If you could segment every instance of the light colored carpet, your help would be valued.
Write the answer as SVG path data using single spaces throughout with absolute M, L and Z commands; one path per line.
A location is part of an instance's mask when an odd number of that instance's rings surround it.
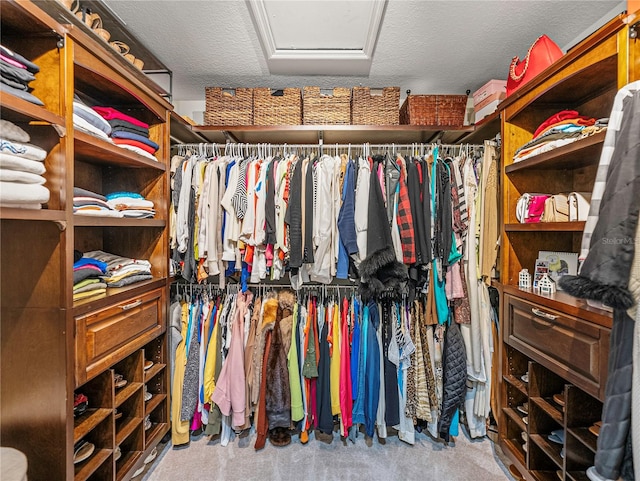
M 141 481 L 169 481 L 276 480 L 280 481 L 341 480 L 379 480 L 402 479 L 408 481 L 429 479 L 442 481 L 513 480 L 502 462 L 500 448 L 488 439 L 472 440 L 463 429 L 455 442 L 447 445 L 424 434 L 416 434 L 416 444 L 411 446 L 404 443 L 394 436 L 387 439 L 385 445 L 381 445 L 375 438 L 369 448 L 365 443 L 364 436 L 360 434 L 355 445 L 348 441 L 345 445 L 334 432 L 334 441 L 330 445 L 317 441 L 312 435 L 308 445 L 301 445 L 297 436 L 293 436 L 291 445 L 279 448 L 273 446 L 268 442 L 262 451 L 254 451 L 255 433 L 244 439 L 237 438 L 226 447 L 220 446 L 219 440 L 211 441 L 205 435 L 192 440 L 189 446 L 175 449 L 169 443 L 149 467 Z

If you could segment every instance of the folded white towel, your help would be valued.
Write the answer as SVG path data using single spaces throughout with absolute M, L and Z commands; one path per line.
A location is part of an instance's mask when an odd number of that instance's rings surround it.
M 49 201 L 50 194 L 49 189 L 41 185 L 35 184 L 28 184 L 9 182 L 0 182 L 0 202 L 5 203 L 45 203 Z
M 46 181 L 46 179 L 40 175 L 35 174 L 23 171 L 6 169 L 0 169 L 0 181 L 7 182 L 14 182 L 32 184 L 38 184 L 43 185 Z
M 0 132 L 2 133 L 2 137 L 11 140 L 26 143 L 30 142 L 30 138 L 29 134 L 20 127 L 10 121 L 4 119 L 0 119 Z
M 23 157 L 31 160 L 42 161 L 46 158 L 47 152 L 43 149 L 33 144 L 23 143 L 0 137 L 0 151 L 3 152 Z
M 46 170 L 43 162 L 31 160 L 16 155 L 0 152 L 0 168 L 5 169 L 22 171 L 40 175 L 44 174 Z

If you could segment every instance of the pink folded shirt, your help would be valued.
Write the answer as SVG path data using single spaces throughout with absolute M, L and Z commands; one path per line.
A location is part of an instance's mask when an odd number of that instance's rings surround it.
M 102 107 L 94 106 L 93 109 L 105 119 L 108 120 L 117 119 L 126 121 L 134 125 L 144 128 L 148 129 L 149 125 L 139 120 L 129 116 L 111 107 Z
M 6 62 L 15 67 L 23 69 L 27 69 L 27 67 L 21 63 L 15 60 L 0 54 L 0 59 L 1 59 Z

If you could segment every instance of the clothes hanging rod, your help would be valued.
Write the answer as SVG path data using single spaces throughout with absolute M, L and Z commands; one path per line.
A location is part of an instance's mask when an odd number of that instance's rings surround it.
M 328 143 L 324 144 L 315 143 L 303 144 L 275 143 L 254 143 L 229 142 L 225 143 L 197 143 L 177 144 L 173 146 L 189 149 L 212 148 L 216 148 L 222 151 L 227 147 L 239 147 L 244 149 L 277 148 L 283 149 L 288 148 L 294 149 L 298 148 L 349 149 L 362 149 L 366 148 L 373 149 L 387 149 L 391 148 L 400 149 L 411 149 L 425 147 L 454 148 L 459 148 L 463 147 L 472 148 L 483 148 L 485 144 L 470 144 L 466 143 L 454 144 L 443 144 L 435 142 L 420 142 L 405 144 L 388 143 L 380 144 L 361 143 L 343 144 Z

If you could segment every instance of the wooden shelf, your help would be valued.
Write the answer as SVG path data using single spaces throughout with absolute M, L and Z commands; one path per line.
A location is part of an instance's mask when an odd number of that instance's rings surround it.
M 529 443 L 533 442 L 561 469 L 563 469 L 563 460 L 560 454 L 561 449 L 562 449 L 561 445 L 552 445 L 547 439 L 544 435 L 536 434 L 529 434 Z
M 555 472 L 551 471 L 534 470 L 529 472 L 534 478 L 537 481 L 559 481 L 559 479 Z
M 130 417 L 132 418 L 126 418 L 116 423 L 117 429 L 116 433 L 115 442 L 118 446 L 129 437 L 142 422 L 142 418 Z
M 504 439 L 503 442 L 508 450 L 508 454 L 510 454 L 524 467 L 526 466 L 526 462 L 524 450 L 522 448 L 522 444 L 516 440 L 510 439 Z
M 38 121 L 62 127 L 65 127 L 65 119 L 41 106 L 37 105 L 15 96 L 7 92 L 2 92 L 2 118 L 16 122 L 25 122 Z M 3 2 L 3 16 L 4 14 L 4 8 L 5 2 Z
M 77 227 L 134 227 L 149 227 L 164 228 L 166 225 L 166 221 L 162 219 L 146 218 L 147 219 L 121 218 L 90 216 L 86 216 L 79 214 L 74 214 L 74 226 Z
M 390 125 L 386 126 L 370 125 L 316 125 L 274 126 L 217 126 L 199 125 L 191 127 L 193 131 L 201 134 L 211 142 L 224 143 L 229 139 L 236 142 L 259 143 L 257 142 L 300 144 L 318 144 L 320 137 L 328 148 L 330 143 L 353 144 L 368 142 L 375 144 L 398 143 L 429 143 L 439 137 L 443 143 L 452 143 L 466 133 L 473 132 L 474 126 L 445 127 L 441 126 Z
M 580 427 L 576 428 L 567 428 L 568 433 L 578 440 L 595 454 L 597 450 L 597 437 L 589 431 L 589 428 L 585 427 Z
M 20 34 L 27 35 L 45 34 L 54 37 L 53 33 L 64 34 L 67 30 L 59 23 L 44 13 L 35 3 L 2 0 L 2 14 L 1 19 L 3 36 L 16 35 Z
M 132 151 L 127 150 L 98 137 L 89 134 L 76 129 L 74 131 L 74 143 L 76 159 L 92 163 L 113 166 L 123 166 L 137 168 L 151 168 L 160 171 L 165 171 L 166 167 L 163 163 L 149 159 Z
M 111 414 L 114 410 L 107 408 L 89 408 L 86 412 L 74 419 L 74 433 L 73 440 L 74 444 L 81 439 Z
M 65 211 L 43 209 L 35 210 L 29 209 L 7 208 L 0 208 L 0 218 L 3 219 L 38 221 L 65 222 L 66 216 Z
M 516 409 L 508 407 L 503 407 L 503 411 L 510 419 L 516 423 L 521 431 L 527 431 L 527 427 L 522 418 Z
M 503 376 L 503 380 L 513 386 L 521 392 L 524 396 L 528 396 L 528 391 L 526 383 L 525 383 L 521 380 L 510 374 L 508 374 Z
M 162 401 L 166 399 L 167 395 L 168 394 L 153 394 L 152 398 L 149 401 L 145 402 L 145 414 L 149 414 L 150 413 L 159 406 Z
M 505 224 L 504 228 L 506 232 L 581 232 L 584 230 L 585 222 L 542 222 L 538 223 L 515 223 Z
M 133 382 L 129 381 L 124 387 L 116 391 L 115 400 L 115 406 L 116 408 L 123 404 L 125 401 L 143 387 L 143 383 L 139 382 Z
M 563 425 L 563 413 L 552 404 L 547 399 L 539 397 L 531 397 L 530 400 L 536 405 L 544 412 L 548 415 L 561 426 Z
M 158 423 L 153 426 L 149 430 L 145 435 L 145 448 L 158 443 L 163 436 L 169 431 L 169 423 Z
M 489 140 L 495 137 L 498 132 L 499 134 L 501 127 L 501 114 L 499 110 L 495 111 L 474 124 L 474 131 L 465 134 L 454 142 L 457 143 L 463 143 L 480 144 L 485 140 Z
M 106 294 L 101 295 L 81 300 L 74 302 L 73 311 L 74 318 L 88 312 L 106 307 L 114 303 L 125 302 L 133 297 L 143 294 L 153 289 L 166 286 L 166 278 L 158 278 L 140 282 L 119 288 L 107 288 Z
M 208 142 L 208 139 L 200 133 L 193 130 L 191 125 L 176 112 L 172 111 L 170 115 L 170 132 L 171 140 L 177 143 L 195 143 Z
M 569 481 L 590 481 L 590 479 L 586 474 L 586 472 L 582 471 L 567 471 L 566 474 L 566 479 Z
M 144 382 L 146 383 L 155 376 L 166 368 L 166 364 L 158 363 L 154 363 L 154 365 L 150 368 L 148 370 L 144 371 Z
M 119 481 L 123 480 L 127 474 L 131 474 L 131 471 L 138 462 L 142 456 L 143 452 L 141 451 L 130 451 L 126 452 L 122 451 L 122 457 L 116 462 L 116 480 Z
M 74 476 L 74 481 L 86 481 L 112 454 L 112 449 L 96 449 L 90 458 L 74 466 L 75 475 Z
M 505 171 L 507 174 L 531 169 L 550 170 L 575 169 L 598 163 L 601 150 L 605 139 L 606 131 L 602 131 L 598 133 L 546 152 L 506 166 Z

